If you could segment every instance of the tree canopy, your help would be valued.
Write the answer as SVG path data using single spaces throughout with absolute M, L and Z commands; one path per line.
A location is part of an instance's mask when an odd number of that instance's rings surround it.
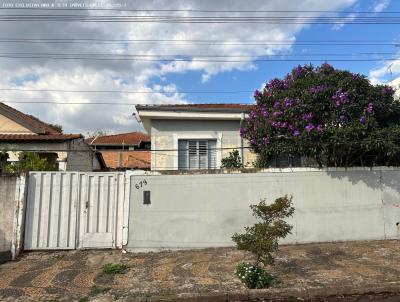
M 56 171 L 57 167 L 53 164 L 49 163 L 46 158 L 41 158 L 39 154 L 34 152 L 21 152 L 19 155 L 19 162 L 7 163 L 4 168 L 4 171 L 8 173 L 23 173 L 31 171 Z M 4 151 L 3 154 L 7 154 Z
M 320 166 L 345 166 L 400 165 L 400 102 L 394 99 L 394 89 L 389 86 L 381 85 L 372 85 L 365 76 L 334 68 L 326 63 L 318 67 L 308 65 L 296 67 L 282 79 L 274 79 L 267 83 L 262 91 L 256 90 L 254 94 L 256 105 L 245 121 L 241 129 L 241 136 L 249 140 L 251 148 L 259 155 L 257 166 L 267 166 L 276 155 L 285 154 L 292 156 L 303 156 L 314 160 Z

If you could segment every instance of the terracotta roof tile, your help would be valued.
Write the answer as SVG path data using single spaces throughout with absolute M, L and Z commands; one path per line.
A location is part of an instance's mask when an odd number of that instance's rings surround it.
M 15 109 L 5 104 L 0 102 L 0 109 L 6 110 L 6 111 L 10 113 L 17 118 L 22 120 L 26 123 L 36 128 L 43 130 L 44 134 L 60 134 L 61 132 L 52 127 L 48 124 L 31 115 L 26 114 Z
M 120 152 L 116 151 L 100 151 L 107 168 L 114 169 L 141 169 L 148 170 L 150 169 L 151 155 L 151 151 L 124 151 Z
M 87 143 L 91 145 L 132 145 L 136 146 L 140 144 L 142 142 L 150 142 L 150 136 L 144 133 L 140 132 L 132 132 L 128 133 L 124 133 L 120 134 L 112 135 L 101 136 L 96 138 L 90 138 L 86 140 Z
M 60 133 L 56 134 L 46 134 L 42 135 L 32 134 L 0 134 L 0 141 L 65 141 L 75 139 L 82 138 L 82 135 L 78 134 L 63 134 Z
M 136 108 L 139 111 L 147 111 L 145 110 L 152 111 L 183 111 L 187 112 L 191 111 L 195 111 L 214 112 L 212 111 L 221 112 L 246 112 L 251 110 L 255 105 L 253 104 L 248 104 L 226 103 L 213 103 L 209 104 L 183 104 L 161 105 L 137 105 Z

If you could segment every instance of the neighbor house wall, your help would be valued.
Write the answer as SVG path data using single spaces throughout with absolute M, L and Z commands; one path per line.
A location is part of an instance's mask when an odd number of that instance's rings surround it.
M 270 202 L 283 195 L 292 195 L 296 214 L 288 222 L 293 225 L 292 233 L 282 242 L 291 243 L 322 242 L 352 240 L 367 240 L 391 238 L 400 238 L 400 226 L 395 224 L 400 221 L 400 170 L 328 170 L 324 171 L 297 169 L 297 172 L 276 172 L 231 174 L 181 175 L 156 175 L 132 176 L 130 180 L 131 184 L 128 249 L 135 251 L 233 246 L 231 236 L 236 232 L 243 232 L 243 228 L 254 223 L 249 206 L 265 198 Z M 150 191 L 151 205 L 143 205 L 144 191 Z
M 99 170 L 101 169 L 101 167 L 97 157 L 91 147 L 83 141 L 83 138 L 78 140 L 73 140 L 68 142 L 67 150 L 72 150 L 68 154 L 66 168 L 67 171 L 76 171 L 87 172 Z
M 15 199 L 17 180 L 17 176 L 5 175 L 0 175 L 0 241 L 0 263 L 11 259 L 11 250 L 13 233 L 13 229 L 15 206 Z
M 5 134 L 33 134 L 33 132 L 12 120 L 0 114 L 0 133 Z
M 219 168 L 221 164 L 221 159 L 228 156 L 233 149 L 229 148 L 237 148 L 241 154 L 241 138 L 239 132 L 240 124 L 239 120 L 172 120 L 152 120 L 151 136 L 152 150 L 152 155 L 151 162 L 152 170 L 173 170 L 178 168 L 178 139 L 217 139 L 217 148 L 222 148 L 217 154 L 217 167 Z M 257 156 L 249 150 L 247 141 L 244 141 L 243 156 L 243 160 L 246 166 L 251 166 Z

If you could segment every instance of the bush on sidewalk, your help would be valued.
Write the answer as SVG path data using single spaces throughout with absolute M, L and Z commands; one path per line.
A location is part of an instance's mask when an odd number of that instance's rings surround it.
M 250 206 L 253 212 L 253 216 L 261 220 L 250 227 L 245 227 L 245 233 L 241 234 L 236 233 L 231 237 L 239 250 L 244 250 L 249 251 L 255 255 L 256 259 L 253 264 L 243 263 L 239 263 L 236 269 L 236 274 L 245 285 L 249 288 L 262 288 L 272 286 L 274 277 L 266 272 L 263 267 L 274 264 L 274 257 L 273 253 L 278 249 L 278 241 L 291 233 L 292 227 L 284 220 L 293 215 L 294 209 L 292 206 L 292 197 L 285 196 L 276 199 L 273 204 L 267 205 L 264 199 L 257 205 Z

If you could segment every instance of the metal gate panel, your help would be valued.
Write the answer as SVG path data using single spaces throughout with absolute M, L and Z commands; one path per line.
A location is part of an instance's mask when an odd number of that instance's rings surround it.
M 32 250 L 90 248 L 122 248 L 123 242 L 123 230 L 126 224 L 124 220 L 124 209 L 128 207 L 125 201 L 125 173 L 111 173 L 95 172 L 91 173 L 73 172 L 30 172 L 28 179 L 28 186 L 26 220 L 25 227 L 25 249 Z
M 82 188 L 80 205 L 82 209 L 80 213 L 81 214 L 80 236 L 78 247 L 83 248 L 122 248 L 123 242 L 122 236 L 123 230 L 123 214 L 125 195 L 125 173 L 89 173 L 81 180 L 87 184 Z
M 114 226 L 114 232 L 115 236 L 114 240 L 116 248 L 122 248 L 126 243 L 123 238 L 123 233 L 124 229 L 127 229 L 128 225 L 128 219 L 124 220 L 125 216 L 124 213 L 128 214 L 129 210 L 129 200 L 127 195 L 125 195 L 125 187 L 128 186 L 127 178 L 126 173 L 120 173 L 116 175 L 115 190 L 115 205 L 113 209 L 114 212 L 113 217 L 115 217 Z
M 87 199 L 85 203 L 85 219 L 84 224 L 85 224 L 83 240 L 82 244 L 84 248 L 92 247 L 103 248 L 110 248 L 114 246 L 113 237 L 114 230 L 113 223 L 114 219 L 112 210 L 114 207 L 115 201 L 114 190 L 116 178 L 115 179 L 115 174 L 89 174 L 87 178 Z
M 29 174 L 28 183 L 27 208 L 25 230 L 25 241 L 24 246 L 26 250 L 45 249 L 75 249 L 75 241 L 77 205 L 77 173 L 43 172 L 34 172 Z

